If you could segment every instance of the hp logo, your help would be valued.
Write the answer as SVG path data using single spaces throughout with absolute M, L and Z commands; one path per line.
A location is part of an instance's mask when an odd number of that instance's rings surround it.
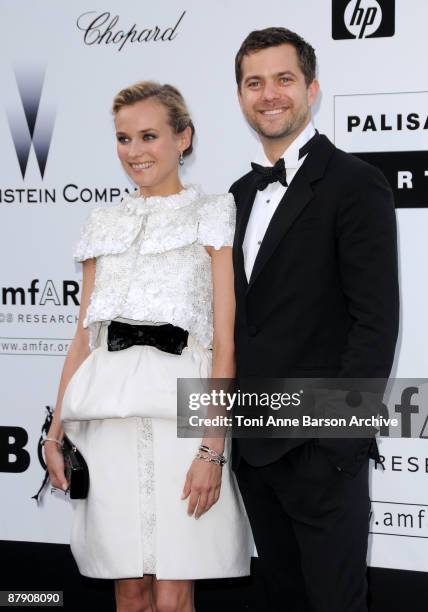
M 364 38 L 373 34 L 377 31 L 382 21 L 382 10 L 379 4 L 376 0 L 351 0 L 345 10 L 344 19 L 345 24 L 350 33 L 356 38 Z
M 332 35 L 334 39 L 360 39 L 393 36 L 395 31 L 395 0 L 333 0 L 332 5 Z

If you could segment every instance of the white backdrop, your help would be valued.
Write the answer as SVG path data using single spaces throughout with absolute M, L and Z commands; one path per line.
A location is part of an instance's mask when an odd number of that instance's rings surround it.
M 188 101 L 197 130 L 195 153 L 183 168 L 184 181 L 201 183 L 206 191 L 225 192 L 236 178 L 246 172 L 257 142 L 242 118 L 236 98 L 233 58 L 243 38 L 251 30 L 280 24 L 298 32 L 316 47 L 322 93 L 313 114 L 316 127 L 348 152 L 399 152 L 399 171 L 414 172 L 401 179 L 403 199 L 415 207 L 398 208 L 402 310 L 400 339 L 393 374 L 402 377 L 423 377 L 428 372 L 426 302 L 428 206 L 428 144 L 428 75 L 426 71 L 428 4 L 425 0 L 300 0 L 264 0 L 263 4 L 245 1 L 166 0 L 162 2 L 79 0 L 59 6 L 54 0 L 36 0 L 23 6 L 14 0 L 1 0 L 0 81 L 0 190 L 1 258 L 0 361 L 1 365 L 0 472 L 2 511 L 0 539 L 67 543 L 71 508 L 69 502 L 48 493 L 38 508 L 31 496 L 37 489 L 43 473 L 37 457 L 37 446 L 46 405 L 53 405 L 67 343 L 73 336 L 77 307 L 71 295 L 82 274 L 71 258 L 71 250 L 90 208 L 112 201 L 130 184 L 116 159 L 111 102 L 117 90 L 140 79 L 153 79 L 177 85 Z M 385 470 L 372 471 L 373 520 L 369 562 L 374 566 L 428 571 L 428 502 L 426 441 L 421 439 L 382 440 Z M 360 8 L 369 23 L 361 38 L 351 38 L 362 33 L 357 12 L 351 27 L 352 12 Z M 29 127 L 40 100 L 25 176 L 17 159 L 24 165 L 31 142 Z M 143 29 L 142 37 L 153 37 L 155 25 L 159 27 L 158 39 L 140 43 L 134 40 Z M 348 38 L 332 32 L 332 13 Z M 105 23 L 85 34 L 83 28 L 96 18 Z M 119 29 L 128 32 L 134 26 L 136 34 L 120 41 Z M 348 129 L 349 117 L 357 117 L 361 125 Z M 396 24 L 392 32 L 386 28 L 388 19 Z M 43 153 L 50 150 L 44 169 Z

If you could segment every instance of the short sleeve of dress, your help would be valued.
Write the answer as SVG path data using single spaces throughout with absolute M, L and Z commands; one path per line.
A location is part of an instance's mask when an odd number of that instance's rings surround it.
M 80 238 L 75 246 L 73 250 L 73 256 L 76 260 L 81 262 L 85 260 L 103 255 L 120 253 L 125 251 L 130 245 L 137 235 L 142 223 L 141 217 L 121 214 L 117 205 L 112 207 L 93 209 L 84 223 L 80 234 Z
M 73 256 L 75 260 L 81 262 L 96 256 L 97 247 L 96 246 L 99 240 L 100 233 L 103 233 L 103 225 L 106 225 L 103 221 L 102 210 L 98 208 L 91 211 L 83 225 L 80 232 L 80 237 L 73 250 Z
M 236 209 L 235 202 L 232 194 L 228 193 L 223 195 L 213 196 L 209 196 L 201 207 L 198 230 L 198 242 L 205 246 L 211 246 L 218 250 L 224 246 L 232 246 L 235 231 Z

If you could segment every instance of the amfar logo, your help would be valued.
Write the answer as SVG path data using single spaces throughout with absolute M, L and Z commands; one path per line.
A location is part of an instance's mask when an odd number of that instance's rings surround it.
M 380 169 L 388 180 L 393 190 L 397 208 L 428 208 L 428 92 L 404 92 L 402 93 L 340 95 L 334 97 L 335 139 L 336 146 L 357 156 Z
M 42 306 L 49 305 L 62 306 L 75 305 L 79 305 L 78 295 L 80 288 L 78 282 L 73 280 L 64 280 L 56 285 L 52 280 L 47 280 L 41 287 L 39 279 L 32 279 L 28 287 L 13 287 L 9 286 L 0 288 L 0 301 L 1 305 L 38 305 Z
M 356 39 L 393 36 L 395 32 L 395 0 L 333 0 L 332 5 L 332 33 L 333 39 Z
M 21 105 L 15 100 L 8 110 L 8 121 L 23 180 L 25 177 L 32 144 L 33 146 L 42 179 L 43 179 L 46 167 L 54 124 L 54 111 L 47 105 L 41 106 L 41 102 L 44 79 L 44 70 L 37 70 L 22 69 L 14 71 L 18 89 L 18 95 Z

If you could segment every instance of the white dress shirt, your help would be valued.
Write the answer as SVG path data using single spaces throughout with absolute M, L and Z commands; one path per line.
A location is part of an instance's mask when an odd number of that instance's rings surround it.
M 273 215 L 288 188 L 277 181 L 268 185 L 263 191 L 257 191 L 250 215 L 243 243 L 244 264 L 247 280 L 249 281 L 257 254 Z M 287 175 L 288 187 L 304 161 L 306 155 L 299 159 L 299 151 L 315 134 L 315 129 L 311 121 L 291 144 L 282 155 L 285 164 Z M 264 152 L 262 147 L 258 157 L 253 161 L 264 166 L 273 166 Z

